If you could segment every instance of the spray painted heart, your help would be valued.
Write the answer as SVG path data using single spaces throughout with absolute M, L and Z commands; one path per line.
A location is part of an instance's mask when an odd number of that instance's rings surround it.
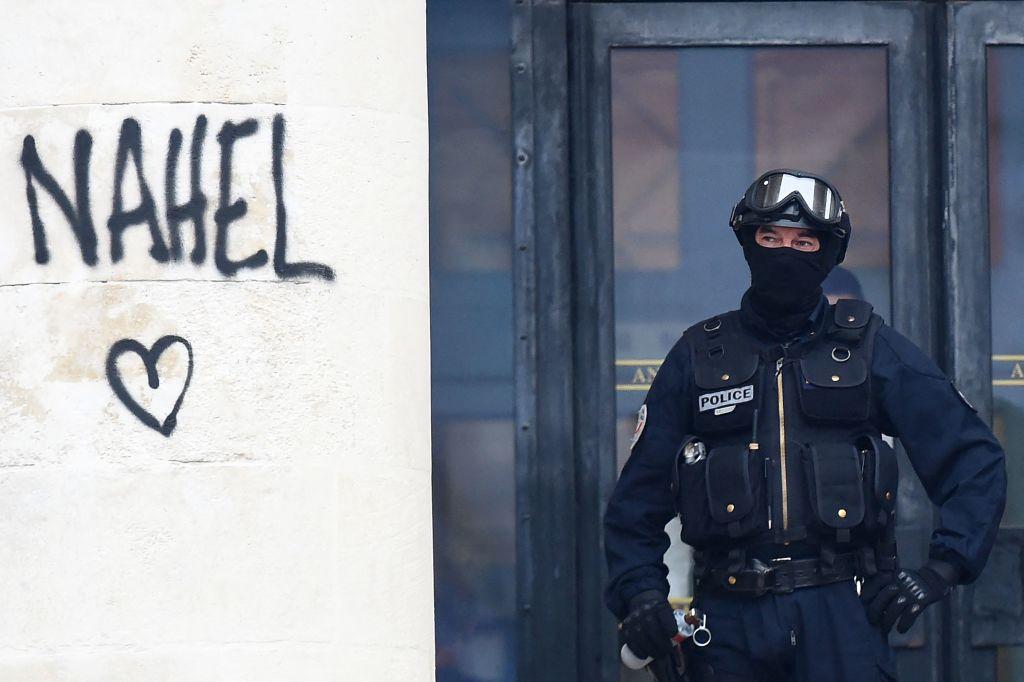
M 107 356 L 106 367 L 107 378 L 115 394 L 132 413 L 147 426 L 169 437 L 176 426 L 177 415 L 190 382 L 193 370 L 193 351 L 188 341 L 179 336 L 167 335 L 156 341 L 150 350 L 134 339 L 123 339 L 116 342 L 111 348 Z M 150 388 L 157 389 L 160 384 L 157 368 L 157 363 L 161 355 L 167 348 L 176 343 L 184 345 L 188 355 L 188 363 L 186 380 L 170 412 L 162 422 L 139 404 L 127 390 L 117 368 L 117 360 L 123 353 L 132 352 L 140 356 L 145 366 Z

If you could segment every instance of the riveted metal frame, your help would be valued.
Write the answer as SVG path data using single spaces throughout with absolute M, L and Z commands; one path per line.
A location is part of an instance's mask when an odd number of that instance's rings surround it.
M 576 517 L 574 445 L 571 302 L 569 236 L 569 169 L 566 5 L 564 0 L 513 0 L 512 68 L 514 289 L 516 430 L 517 588 L 517 678 L 523 680 L 577 680 L 578 651 L 576 637 L 577 590 L 575 521 Z
M 986 50 L 989 45 L 1024 45 L 1024 6 L 1017 3 L 989 2 L 952 3 L 947 9 L 949 75 L 946 131 L 944 188 L 948 195 L 948 207 L 944 216 L 944 246 L 950 274 L 946 303 L 950 344 L 947 360 L 959 387 L 969 396 L 987 420 L 992 416 L 990 243 L 988 193 L 978 188 L 987 188 L 988 143 Z
M 577 495 L 584 512 L 578 521 L 579 609 L 581 659 L 599 667 L 601 672 L 586 679 L 618 680 L 613 625 L 600 600 L 600 587 L 605 579 L 600 522 L 615 481 L 614 276 L 610 99 L 610 50 L 615 47 L 885 45 L 888 55 L 889 140 L 893 324 L 935 357 L 940 353 L 941 236 L 936 229 L 940 209 L 935 148 L 934 98 L 926 89 L 936 65 L 929 62 L 933 7 L 915 2 L 578 3 L 571 6 L 571 87 L 575 356 L 575 390 Z M 940 618 L 927 614 L 924 646 L 902 652 L 901 670 L 913 670 L 913 680 L 938 680 L 941 668 L 939 641 Z M 929 515 L 929 504 L 909 506 Z M 932 519 L 922 518 L 919 525 L 926 531 Z
M 948 273 L 948 295 L 945 301 L 949 345 L 946 359 L 954 381 L 970 397 L 984 417 L 991 423 L 993 407 L 992 382 L 992 317 L 988 191 L 988 168 L 987 47 L 995 45 L 1024 45 L 1024 5 L 1016 2 L 954 2 L 945 7 L 945 19 L 948 78 L 944 130 L 944 169 L 943 186 L 947 199 L 944 221 L 944 244 Z M 970 632 L 973 592 L 970 586 L 954 592 L 950 629 L 951 659 L 950 680 L 996 680 L 996 650 L 972 647 Z

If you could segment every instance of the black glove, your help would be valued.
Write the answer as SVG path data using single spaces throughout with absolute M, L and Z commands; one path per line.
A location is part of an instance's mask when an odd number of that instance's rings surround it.
M 629 613 L 620 625 L 625 642 L 636 656 L 642 659 L 647 657 L 658 658 L 670 652 L 673 645 L 672 637 L 679 631 L 672 608 L 665 595 L 656 590 L 649 590 L 640 593 L 632 598 L 629 603 Z
M 901 569 L 896 572 L 886 572 L 878 573 L 866 582 L 861 593 L 861 599 L 867 606 L 868 621 L 876 625 L 881 624 L 883 632 L 888 633 L 898 620 L 897 632 L 904 633 L 908 631 L 922 610 L 927 606 L 945 597 L 958 581 L 958 570 L 950 564 L 933 559 L 917 571 Z

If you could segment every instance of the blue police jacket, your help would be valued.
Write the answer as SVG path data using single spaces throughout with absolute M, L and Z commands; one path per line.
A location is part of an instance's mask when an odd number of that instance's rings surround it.
M 877 331 L 871 362 L 871 396 L 877 428 L 885 434 L 899 438 L 930 499 L 938 508 L 938 522 L 931 538 L 929 556 L 957 567 L 961 583 L 973 582 L 981 572 L 993 545 L 1006 500 L 1005 453 L 988 426 L 939 368 L 919 347 L 884 323 Z M 642 591 L 656 589 L 668 595 L 667 568 L 662 558 L 671 543 L 664 527 L 677 511 L 670 486 L 671 472 L 681 440 L 691 429 L 693 395 L 692 366 L 682 337 L 667 354 L 646 396 L 643 436 L 634 446 L 607 505 L 604 518 L 605 548 L 609 577 L 605 592 L 605 604 L 619 619 L 625 617 L 629 600 Z M 811 319 L 822 316 L 824 297 Z

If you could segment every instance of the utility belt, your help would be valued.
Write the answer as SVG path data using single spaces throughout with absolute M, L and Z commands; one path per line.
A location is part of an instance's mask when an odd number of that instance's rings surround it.
M 841 552 L 828 545 L 797 544 L 790 547 L 767 545 L 750 548 L 735 548 L 726 552 L 695 552 L 695 581 L 699 589 L 759 596 L 768 593 L 789 593 L 799 588 L 823 585 L 874 575 L 879 571 L 894 571 L 898 563 L 895 551 L 894 533 L 890 530 L 875 547 L 867 546 L 848 548 Z

